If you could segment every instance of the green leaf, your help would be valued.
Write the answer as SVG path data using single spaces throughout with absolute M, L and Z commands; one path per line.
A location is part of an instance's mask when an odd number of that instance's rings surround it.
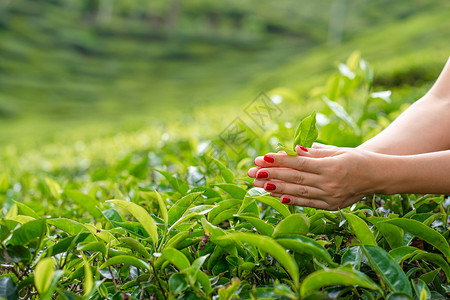
M 294 151 L 280 143 L 278 143 L 278 145 L 276 149 L 278 151 L 284 151 L 289 155 L 294 156 L 298 156 L 298 153 L 295 151 Z
M 403 246 L 392 250 L 389 253 L 396 263 L 399 264 L 404 260 L 412 256 L 414 252 L 415 252 L 419 249 L 414 247 L 408 246 Z
M 211 157 L 209 159 L 213 160 L 215 164 L 216 164 L 220 171 L 220 172 L 226 183 L 232 184 L 236 184 L 236 180 L 234 175 L 232 171 L 228 168 L 221 162 Z
M 262 234 L 263 235 L 271 237 L 273 234 L 274 230 L 274 226 L 265 222 L 266 221 L 261 220 L 261 219 L 249 216 L 243 216 L 239 216 L 238 217 L 243 219 L 250 223 L 250 224 L 258 230 L 258 232 Z
M 347 124 L 352 128 L 355 133 L 359 134 L 359 130 L 356 124 L 353 119 L 342 106 L 338 103 L 334 101 L 329 100 L 326 96 L 322 96 L 322 99 L 333 112 L 336 116 Z
M 288 254 L 285 249 L 274 240 L 272 238 L 260 235 L 255 234 L 243 233 L 234 233 L 226 236 L 221 237 L 220 239 L 229 239 L 243 243 L 249 244 L 271 255 L 285 268 L 287 272 L 291 277 L 295 284 L 297 285 L 299 280 L 299 272 L 298 267 L 293 257 Z
M 211 210 L 208 214 L 208 219 L 210 222 L 220 213 L 233 207 L 237 206 L 242 203 L 242 200 L 234 199 L 227 199 L 229 200 L 225 200 L 218 202 L 216 207 Z
M 447 241 L 440 233 L 416 220 L 410 219 L 399 218 L 386 221 L 387 223 L 395 225 L 412 234 L 422 239 L 435 247 L 445 255 L 447 261 L 450 261 L 450 247 Z
M 112 203 L 127 210 L 129 212 L 135 217 L 144 228 L 151 238 L 154 245 L 156 246 L 158 243 L 158 237 L 157 228 L 154 220 L 144 208 L 135 203 L 122 200 L 110 200 L 106 202 Z
M 203 192 L 194 192 L 196 193 L 191 193 L 176 201 L 174 205 L 169 209 L 168 214 L 168 224 L 173 225 L 177 220 L 181 219 L 180 218 L 189 207 L 196 198 L 200 196 Z
M 417 250 L 418 253 L 411 258 L 410 262 L 414 261 L 415 260 L 425 260 L 433 263 L 437 266 L 441 267 L 444 272 L 445 272 L 447 279 L 447 281 L 450 281 L 450 267 L 443 257 L 441 255 L 433 253 L 429 253 L 421 250 Z
M 19 299 L 19 295 L 17 289 L 17 288 L 12 278 L 8 277 L 2 277 L 4 278 L 0 278 L 0 299 L 10 300 L 14 300 Z
M 274 237 L 275 237 L 280 234 L 287 234 L 292 233 L 307 234 L 309 230 L 309 219 L 303 214 L 298 213 L 289 216 L 282 220 L 275 228 L 273 232 Z
M 435 278 L 437 275 L 441 270 L 441 268 L 438 268 L 436 269 L 421 275 L 419 278 L 425 282 L 426 284 L 430 284 Z
M 198 272 L 199 273 L 201 273 L 200 269 L 209 255 L 209 254 L 197 258 L 193 263 L 189 271 L 189 277 L 191 280 L 191 284 L 193 285 L 197 279 Z
M 185 182 L 182 181 L 178 178 L 173 176 L 169 173 L 166 171 L 154 169 L 156 171 L 163 175 L 168 181 L 173 188 L 179 192 L 182 196 L 186 195 L 186 194 L 189 189 L 189 185 Z
M 213 290 L 212 289 L 210 280 L 208 276 L 204 273 L 200 271 L 197 275 L 197 281 L 201 284 L 203 289 L 206 293 L 208 295 L 210 295 L 211 294 Z
M 218 292 L 219 296 L 219 300 L 229 300 L 233 297 L 240 286 L 240 280 L 237 278 L 232 278 L 232 279 L 229 285 L 225 287 L 220 288 Z
M 168 261 L 172 264 L 180 271 L 182 271 L 191 267 L 191 265 L 189 261 L 185 255 L 180 251 L 176 249 L 172 248 L 167 248 L 163 250 L 163 251 L 155 266 L 156 270 L 157 268 L 157 271 L 164 261 Z
M 381 291 L 380 287 L 375 284 L 371 279 L 364 274 L 358 271 L 350 269 L 344 268 L 339 269 L 334 269 L 320 270 L 313 273 L 309 275 L 303 280 L 300 291 L 301 296 L 304 297 L 321 288 L 327 286 L 337 285 L 352 286 L 356 286 L 362 288 L 364 288 Z
M 372 232 L 368 226 L 367 223 L 357 216 L 352 214 L 342 212 L 342 213 L 347 220 L 352 230 L 363 245 L 372 245 L 376 246 L 377 244 Z
M 87 211 L 95 218 L 99 218 L 102 214 L 100 210 L 98 208 L 99 202 L 90 196 L 88 195 L 75 190 L 68 190 L 64 192 L 67 197 L 71 198 L 74 202 Z
M 277 243 L 278 243 L 285 248 L 292 250 L 299 253 L 305 253 L 313 256 L 318 259 L 326 262 L 333 266 L 336 266 L 327 250 L 324 247 L 314 240 L 310 238 L 297 234 L 279 234 L 275 239 Z
M 185 221 L 194 217 L 201 216 L 206 214 L 212 210 L 214 206 L 210 205 L 199 205 L 188 209 L 183 215 L 183 216 L 174 223 L 168 230 L 171 231 L 172 229 Z
M 90 242 L 85 244 L 81 244 L 77 245 L 77 250 L 80 251 L 84 251 L 99 252 L 103 254 L 104 255 L 106 255 L 106 247 L 104 242 L 100 241 L 95 241 L 97 242 Z
M 162 198 L 162 197 L 156 189 L 154 187 L 154 192 L 155 192 L 161 214 L 166 225 L 168 224 L 168 213 L 165 201 Z
M 29 242 L 35 239 L 39 239 L 43 235 L 45 234 L 47 229 L 45 220 L 33 220 L 22 225 L 18 228 L 13 231 L 11 237 L 6 243 L 13 246 L 20 245 L 25 245 Z
M 32 217 L 36 219 L 39 219 L 40 217 L 35 211 L 23 203 L 22 202 L 18 202 L 13 200 L 14 202 L 17 206 L 22 215 L 24 215 Z
M 392 249 L 398 248 L 403 246 L 403 230 L 400 228 L 394 225 L 384 222 L 386 218 L 373 217 L 369 217 L 365 219 L 371 223 L 379 230 L 386 240 Z
M 52 179 L 46 176 L 45 181 L 49 189 L 51 194 L 55 199 L 59 199 L 62 190 L 60 185 L 55 181 Z
M 169 281 L 169 288 L 170 292 L 174 295 L 177 295 L 187 289 L 188 285 L 187 281 L 186 274 L 180 273 L 175 273 L 170 276 Z
M 84 277 L 84 286 L 83 284 L 84 292 L 84 296 L 86 296 L 90 294 L 94 286 L 94 282 L 91 268 L 90 264 L 86 261 L 85 260 L 84 268 L 85 272 Z
M 294 136 L 293 149 L 295 150 L 297 144 L 301 145 L 307 148 L 310 148 L 318 136 L 318 130 L 316 126 L 316 114 L 314 111 L 312 114 L 302 120 L 297 129 Z
M 38 262 L 35 268 L 34 275 L 34 280 L 36 288 L 41 296 L 45 294 L 49 289 L 51 285 L 55 272 L 55 260 L 52 258 L 44 258 Z
M 232 219 L 238 211 L 238 209 L 236 208 L 230 208 L 230 209 L 223 211 L 216 216 L 211 222 L 213 225 L 217 225 L 224 221 Z
M 243 200 L 247 192 L 246 190 L 242 188 L 235 184 L 232 184 L 224 183 L 222 184 L 217 184 L 213 185 L 216 186 L 228 193 L 232 198 L 240 199 Z
M 47 221 L 47 223 L 53 225 L 58 228 L 70 234 L 75 235 L 79 234 L 79 233 L 84 231 L 88 231 L 88 229 L 82 224 L 76 221 L 70 219 L 62 218 L 57 218 L 55 219 L 51 219 Z
M 8 190 L 10 183 L 9 177 L 8 174 L 4 173 L 2 174 L 0 174 L 0 193 L 6 193 L 7 189 Z
M 15 263 L 22 262 L 22 261 L 26 262 L 31 260 L 31 253 L 28 247 L 22 246 L 23 245 L 18 245 L 16 246 L 8 246 L 0 252 L 0 263 Z
M 369 261 L 373 269 L 383 280 L 392 292 L 393 291 L 404 292 L 411 296 L 412 296 L 412 292 L 410 284 L 406 275 L 400 267 L 394 260 L 385 250 L 377 246 L 365 245 L 361 247 Z
M 117 239 L 121 242 L 127 245 L 129 248 L 134 250 L 142 256 L 147 259 L 149 259 L 152 257 L 141 243 L 134 239 L 129 237 L 124 237 Z
M 118 255 L 111 258 L 110 258 L 99 267 L 99 269 L 102 269 L 112 265 L 121 264 L 132 265 L 145 270 L 149 271 L 150 269 L 149 265 L 144 261 L 140 259 L 130 255 Z
M 252 198 L 256 199 L 256 200 L 264 203 L 270 206 L 276 210 L 285 218 L 286 218 L 291 215 L 287 206 L 283 204 L 276 198 L 270 196 L 266 196 L 265 195 L 261 196 L 252 196 Z

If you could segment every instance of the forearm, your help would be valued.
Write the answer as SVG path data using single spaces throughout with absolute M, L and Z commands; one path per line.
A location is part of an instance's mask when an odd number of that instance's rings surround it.
M 405 156 L 387 155 L 380 155 L 378 159 L 374 161 L 377 169 L 376 173 L 377 183 L 375 193 L 389 194 L 404 193 L 431 194 L 450 194 L 450 150 L 437 152 Z
M 445 150 L 450 148 L 450 60 L 449 60 L 438 79 L 430 91 L 422 98 L 412 105 L 394 121 L 391 125 L 378 135 L 358 147 L 358 148 L 380 153 L 398 155 L 408 155 Z

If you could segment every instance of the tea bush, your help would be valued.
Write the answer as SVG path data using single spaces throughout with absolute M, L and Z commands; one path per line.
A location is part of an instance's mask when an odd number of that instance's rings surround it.
M 168 140 L 160 137 L 164 130 L 155 128 L 125 135 L 121 134 L 86 143 L 78 142 L 73 145 L 51 144 L 24 153 L 10 147 L 1 152 L 0 198 L 3 204 L 0 225 L 1 253 L 0 297 L 8 299 L 131 299 L 321 299 L 328 298 L 351 299 L 444 299 L 448 297 L 450 269 L 449 232 L 447 226 L 449 201 L 442 195 L 372 195 L 349 207 L 335 212 L 302 207 L 287 207 L 260 188 L 255 188 L 245 174 L 252 162 L 252 156 L 274 150 L 279 141 L 290 146 L 294 128 L 290 123 L 273 120 L 264 133 L 253 136 L 250 128 L 239 128 L 249 138 L 239 152 L 231 150 L 232 137 L 205 140 L 191 136 Z M 405 108 L 390 101 L 390 91 L 373 90 L 373 71 L 356 51 L 322 87 L 314 88 L 309 104 L 286 103 L 286 116 L 292 119 L 312 113 L 304 108 L 316 109 L 320 142 L 346 146 L 355 146 L 379 132 Z M 279 89 L 270 92 L 273 106 L 281 99 Z M 283 88 L 285 95 L 296 93 Z

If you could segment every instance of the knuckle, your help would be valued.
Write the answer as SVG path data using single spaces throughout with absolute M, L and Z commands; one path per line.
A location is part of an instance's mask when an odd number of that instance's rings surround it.
M 303 186 L 299 186 L 298 189 L 298 191 L 297 191 L 300 196 L 306 198 L 308 198 L 309 194 L 308 189 L 307 189 Z
M 304 176 L 301 173 L 297 172 L 296 172 L 294 176 L 293 175 L 294 182 L 298 184 L 302 184 L 304 180 Z
M 305 161 L 306 160 L 302 159 L 303 158 L 299 156 L 297 159 L 296 169 L 297 168 L 299 170 L 303 170 L 305 167 Z

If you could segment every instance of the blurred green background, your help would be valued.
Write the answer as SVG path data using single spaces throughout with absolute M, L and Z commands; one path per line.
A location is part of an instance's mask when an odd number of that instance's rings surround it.
M 428 1 L 424 0 L 373 1 L 365 0 L 277 0 L 219 1 L 197 0 L 146 1 L 142 0 L 79 0 L 0 0 L 0 145 L 10 144 L 37 147 L 44 142 L 92 139 L 117 133 L 156 128 L 163 133 L 169 126 L 215 135 L 208 127 L 209 121 L 229 123 L 259 92 L 285 86 L 293 90 L 299 98 L 308 99 L 310 89 L 325 82 L 339 61 L 343 61 L 356 49 L 375 69 L 375 88 L 393 90 L 394 101 L 412 102 L 426 92 L 442 68 L 450 53 L 450 2 L 445 0 Z

